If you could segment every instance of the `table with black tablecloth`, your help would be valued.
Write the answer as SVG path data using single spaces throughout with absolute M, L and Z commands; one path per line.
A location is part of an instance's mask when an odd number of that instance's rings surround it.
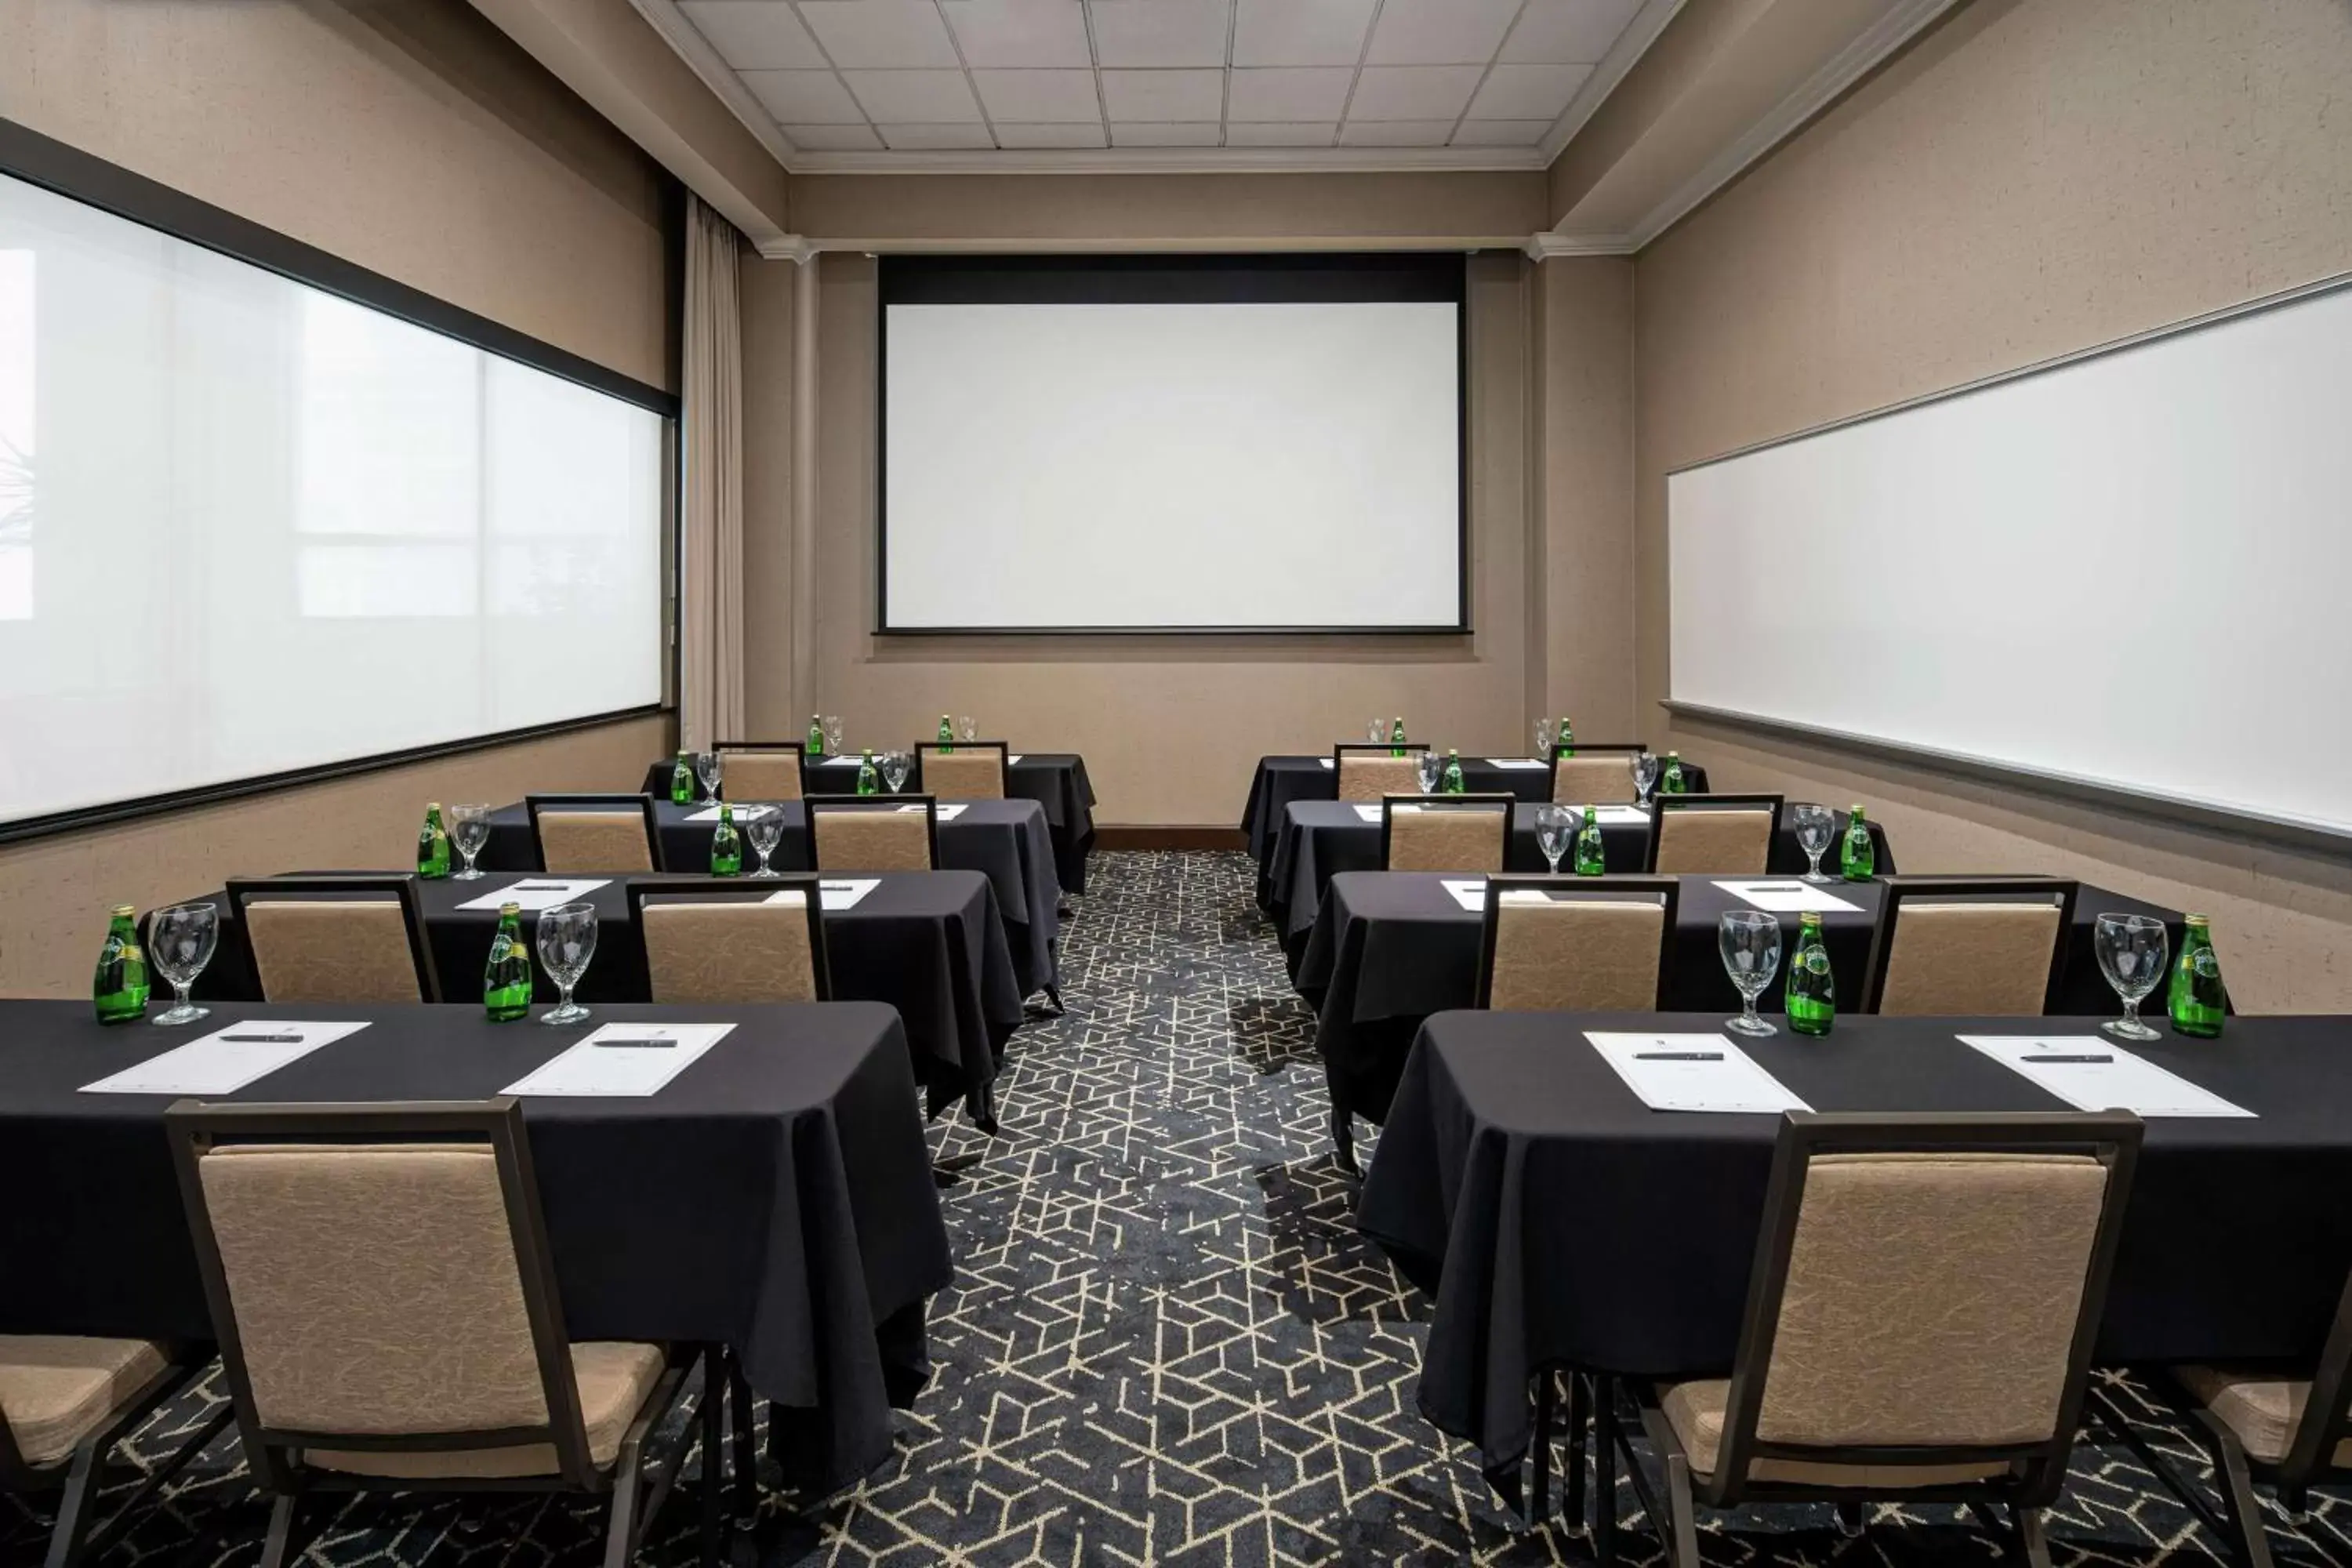
M 1377 816 L 1359 812 L 1354 803 L 1305 800 L 1287 807 L 1270 876 L 1276 895 L 1266 907 L 1295 970 L 1318 916 L 1325 886 L 1337 873 L 1381 869 L 1381 825 Z M 1606 870 L 1614 873 L 1641 872 L 1651 830 L 1647 821 L 1611 822 L 1601 821 Z M 1505 870 L 1540 873 L 1549 868 L 1538 846 L 1535 818 L 1539 806 L 1516 803 Z M 1770 850 L 1767 874 L 1777 877 L 1801 875 L 1808 864 L 1791 825 L 1785 819 Z M 1869 822 L 1879 874 L 1897 869 L 1881 825 Z M 1833 813 L 1836 835 L 1842 837 L 1848 814 Z M 1834 869 L 1836 837 L 1822 864 Z
M 991 884 L 976 871 L 883 874 L 855 905 L 824 912 L 828 968 L 835 999 L 883 1002 L 898 1009 L 932 1115 L 961 1098 L 982 1124 L 993 1123 L 991 1088 L 1003 1045 L 1024 1020 L 1023 1000 Z M 478 1002 L 499 912 L 460 907 L 500 891 L 516 879 L 501 872 L 471 881 L 453 879 L 418 882 L 428 940 L 445 1001 Z M 650 995 L 645 951 L 625 900 L 626 874 L 614 873 L 582 899 L 598 910 L 597 952 L 574 993 L 582 1003 L 646 1002 Z M 194 990 L 202 999 L 260 1000 L 262 993 L 241 923 L 228 917 L 224 896 L 205 895 L 224 910 L 216 952 Z M 538 1000 L 551 1003 L 558 994 L 542 966 L 533 965 Z M 740 884 L 754 899 L 770 884 L 745 877 Z M 521 915 L 528 933 L 537 916 L 528 910 Z
M 992 883 L 1023 996 L 1057 985 L 1059 886 L 1044 808 L 1033 800 L 961 802 L 961 809 L 938 822 L 939 868 L 980 871 Z M 683 873 L 707 872 L 715 822 L 688 820 L 708 805 L 677 805 L 663 798 L 654 805 L 664 869 Z M 517 804 L 499 807 L 490 816 L 490 836 L 477 863 L 491 872 L 534 872 L 541 868 L 526 808 Z M 770 863 L 777 870 L 808 869 L 813 865 L 804 803 L 789 801 L 777 806 L 782 816 L 782 836 Z M 747 838 L 742 856 L 747 872 L 757 863 Z
M 625 1006 L 600 1009 L 598 1020 L 731 1021 L 736 1028 L 652 1098 L 527 1098 L 522 1105 L 568 1332 L 575 1341 L 708 1342 L 733 1346 L 754 1389 L 770 1399 L 824 1489 L 848 1483 L 890 1457 L 893 1405 L 906 1405 L 927 1379 L 926 1300 L 952 1280 L 952 1264 L 898 1016 L 872 1002 L 751 1007 Z M 97 1025 L 87 1002 L 0 1002 L 0 1332 L 207 1341 L 212 1331 L 162 1120 L 171 1096 L 77 1093 L 78 1089 L 241 1018 L 371 1019 L 370 1025 L 224 1098 L 243 1102 L 439 1100 L 489 1098 L 581 1039 L 583 1028 L 488 1023 L 478 1005 L 382 1007 L 216 1004 L 210 1017 L 190 1027 Z
M 1258 868 L 1258 900 L 1262 908 L 1273 910 L 1273 858 L 1285 820 L 1286 809 L 1293 801 L 1334 801 L 1336 797 L 1334 758 L 1328 753 L 1320 756 L 1267 755 L 1258 761 L 1240 824 L 1250 852 Z M 1463 756 L 1461 762 L 1467 793 L 1511 794 L 1518 800 L 1532 805 L 1545 802 L 1551 776 L 1541 759 Z M 1706 794 L 1709 787 L 1705 768 L 1686 761 L 1683 763 L 1689 793 Z
M 1445 873 L 1344 872 L 1330 879 L 1297 971 L 1296 985 L 1318 1014 L 1318 1046 L 1336 1110 L 1383 1121 L 1402 1064 L 1422 1021 L 1431 1014 L 1474 1005 L 1484 917 L 1465 909 L 1444 888 Z M 1675 931 L 1664 978 L 1666 1005 L 1675 1010 L 1737 1012 L 1741 1003 L 1720 962 L 1717 929 L 1723 912 L 1753 908 L 1710 877 L 1680 877 Z M 2183 933 L 2182 914 L 2095 888 L 2081 888 L 2064 950 L 2057 1013 L 2113 1016 L 2120 1005 L 2098 968 L 2092 934 L 2099 913 L 2144 913 L 2166 921 L 2171 952 L 2179 952 Z M 1885 885 L 1874 880 L 1821 884 L 1821 894 L 1860 907 L 1858 912 L 1822 908 L 1823 938 L 1843 1009 L 1858 1007 Z M 1784 959 L 1795 948 L 1799 915 L 1780 912 Z M 1783 989 L 1778 975 L 1759 1007 L 1777 1012 Z
M 1417 1396 L 1421 1412 L 1441 1429 L 1475 1443 L 1497 1484 L 1515 1472 L 1531 1437 L 1530 1377 L 1552 1366 L 1659 1379 L 1725 1375 L 1734 1357 L 1780 1119 L 1776 1116 L 1650 1111 L 1582 1037 L 1584 1029 L 1717 1032 L 1720 1016 L 1444 1012 L 1430 1018 L 1412 1050 L 1360 1199 L 1358 1224 L 1434 1302 Z M 2132 1050 L 2256 1115 L 2256 1119 L 2149 1119 L 2096 1353 L 2101 1364 L 2284 1362 L 2307 1365 L 2317 1356 L 2352 1258 L 2352 1017 L 2236 1017 L 2218 1041 L 2165 1036 Z M 1831 1036 L 1739 1039 L 1740 1047 L 1797 1096 L 1820 1111 L 2063 1111 L 2072 1109 L 1953 1037 L 2094 1032 L 2090 1020 L 1840 1017 Z

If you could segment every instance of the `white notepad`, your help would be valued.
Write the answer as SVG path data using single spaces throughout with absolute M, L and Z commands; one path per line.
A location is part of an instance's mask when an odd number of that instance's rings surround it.
M 1357 803 L 1354 807 L 1355 814 L 1365 822 L 1378 824 L 1382 820 L 1382 807 L 1379 805 L 1375 804 Z
M 1544 771 L 1549 769 L 1549 763 L 1542 760 L 1537 759 L 1486 757 L 1485 761 L 1497 769 L 1516 771 Z
M 611 879 L 562 879 L 533 878 L 514 883 L 503 889 L 463 902 L 457 907 L 462 910 L 499 910 L 505 902 L 515 902 L 525 911 L 539 912 L 583 899 L 588 894 L 609 884 Z
M 825 879 L 820 883 L 820 903 L 823 910 L 832 911 L 845 910 L 853 908 L 878 885 L 879 879 L 866 878 L 858 879 Z M 769 901 L 773 902 L 784 895 L 772 896 Z
M 1486 906 L 1486 881 L 1477 879 L 1447 879 L 1443 880 L 1442 885 L 1457 904 L 1467 912 L 1482 913 Z
M 2011 1068 L 2049 1093 L 2082 1110 L 2124 1110 L 2144 1117 L 2254 1118 L 2254 1113 L 2231 1103 L 2115 1044 L 2103 1035 L 2066 1036 L 1957 1036 L 1961 1042 Z M 2041 1059 L 2062 1057 L 2098 1058 L 2105 1060 L 2064 1061 Z
M 835 754 L 818 760 L 815 764 L 821 766 L 856 766 L 864 760 L 860 755 Z
M 1654 1110 L 1770 1114 L 1811 1109 L 1722 1034 L 1690 1033 L 1654 1034 L 1586 1031 L 1586 1038 L 1643 1103 Z
M 1786 913 L 1843 911 L 1856 913 L 1866 912 L 1860 907 L 1826 890 L 1825 885 L 1807 883 L 1796 879 L 1774 880 L 1717 880 L 1715 885 L 1760 910 Z
M 1008 765 L 1016 764 L 1022 762 L 1024 754 L 1017 753 L 1009 753 L 1005 760 Z
M 938 821 L 953 821 L 967 809 L 968 803 L 935 804 L 935 816 Z M 907 805 L 898 808 L 903 812 L 918 812 L 923 809 L 919 805 Z
M 1637 805 L 1598 805 L 1595 808 L 1597 824 L 1622 826 L 1646 826 L 1650 820 L 1648 813 Z
M 1321 757 L 1317 759 L 1318 765 L 1327 769 L 1333 768 L 1335 764 L 1333 759 L 1328 757 Z
M 257 1019 L 233 1024 L 168 1050 L 149 1060 L 82 1087 L 81 1092 L 209 1096 L 232 1093 L 331 1043 L 367 1027 L 366 1022 L 306 1022 Z
M 522 1079 L 506 1087 L 500 1093 L 528 1096 L 646 1098 L 654 1095 L 735 1027 L 734 1024 L 681 1024 L 608 1023 Z M 662 1040 L 669 1043 L 653 1046 L 609 1044 L 605 1041 Z
M 733 805 L 733 816 L 737 821 L 750 820 L 773 812 L 779 808 L 772 805 L 757 803 L 745 803 Z M 713 805 L 702 810 L 689 814 L 684 820 L 692 823 L 714 823 L 719 820 L 721 807 L 718 805 Z

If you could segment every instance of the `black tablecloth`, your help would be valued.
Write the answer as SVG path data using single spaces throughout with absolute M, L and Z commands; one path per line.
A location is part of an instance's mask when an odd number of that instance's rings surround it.
M 892 1405 L 907 1405 L 927 1377 L 926 1299 L 950 1282 L 953 1269 L 898 1021 L 889 1009 L 868 1002 L 793 1006 L 600 1008 L 601 1019 L 733 1020 L 736 1029 L 651 1099 L 527 1099 L 524 1108 L 568 1331 L 577 1340 L 719 1342 L 735 1346 L 757 1391 L 801 1412 L 824 1485 L 845 1484 L 890 1456 Z M 0 1331 L 208 1340 L 212 1333 L 161 1119 L 169 1097 L 78 1093 L 76 1089 L 239 1018 L 373 1019 L 373 1024 L 226 1098 L 248 1101 L 442 1100 L 491 1097 L 582 1037 L 582 1029 L 487 1022 L 479 1007 L 215 1006 L 212 1017 L 188 1028 L 97 1025 L 87 1002 L 0 1003 Z
M 1086 891 L 1086 862 L 1096 837 L 1092 811 L 1096 801 L 1082 756 L 1071 753 L 1024 752 L 1007 766 L 1007 797 L 1034 799 L 1045 808 L 1060 888 L 1080 895 Z M 643 788 L 658 801 L 667 801 L 675 758 L 656 761 L 648 769 Z M 854 772 L 844 784 L 820 759 L 811 787 L 845 794 L 854 783 Z
M 1240 824 L 1258 869 L 1258 898 L 1261 907 L 1272 911 L 1274 853 L 1284 825 L 1286 807 L 1294 801 L 1336 799 L 1333 758 L 1328 753 L 1321 756 L 1270 755 L 1259 759 Z M 1508 793 L 1527 804 L 1544 802 L 1550 777 L 1548 768 L 1498 767 L 1494 758 L 1461 757 L 1466 790 L 1472 793 Z M 1706 769 L 1685 761 L 1684 764 L 1689 793 L 1708 793 Z M 1501 759 L 1524 762 L 1540 759 Z
M 962 1098 L 979 1119 L 992 1120 L 989 1094 L 1003 1046 L 1024 1020 L 1023 1001 L 992 887 L 977 871 L 886 874 L 855 906 L 824 914 L 828 965 L 836 999 L 882 1002 L 898 1009 L 932 1115 Z M 498 917 L 495 909 L 466 910 L 460 905 L 497 893 L 514 879 L 495 873 L 478 881 L 438 880 L 419 883 L 430 945 L 446 1002 L 478 1002 Z M 646 1002 L 649 987 L 644 945 L 628 915 L 624 873 L 584 896 L 599 911 L 597 952 L 574 994 L 583 1003 Z M 218 947 L 194 991 L 203 999 L 259 1001 L 262 993 L 241 924 L 227 917 L 225 897 L 205 895 L 224 910 Z M 552 1003 L 558 994 L 541 967 L 533 964 L 538 1000 Z M 754 897 L 764 884 L 746 878 L 740 885 Z
M 1344 872 L 1381 869 L 1381 826 L 1377 819 L 1367 821 L 1351 802 L 1297 802 L 1287 808 L 1270 875 L 1275 893 L 1266 911 L 1276 920 L 1284 947 L 1295 968 L 1317 919 L 1323 890 L 1332 876 Z M 1601 823 L 1605 867 L 1612 873 L 1641 872 L 1650 830 L 1647 823 Z M 1538 843 L 1535 823 L 1537 805 L 1516 804 L 1506 870 L 1541 873 L 1548 868 Z M 1800 876 L 1808 865 L 1792 826 L 1785 822 L 1770 850 L 1769 875 Z M 1869 823 L 1880 874 L 1897 870 L 1880 824 Z M 1834 840 L 1822 863 L 1833 875 L 1836 865 Z M 1833 813 L 1836 835 L 1843 836 L 1847 813 Z
M 1735 1352 L 1779 1118 L 1649 1111 L 1580 1035 L 1583 1028 L 1716 1031 L 1719 1016 L 1451 1013 L 1431 1017 L 1413 1049 L 1360 1197 L 1358 1223 L 1435 1302 L 1418 1394 L 1421 1411 L 1440 1428 L 1478 1444 L 1492 1477 L 1514 1470 L 1529 1440 L 1528 1380 L 1538 1370 L 1560 1363 L 1630 1376 L 1723 1375 Z M 2149 1121 L 2096 1354 L 2104 1364 L 2285 1360 L 2306 1365 L 2317 1355 L 2352 1258 L 2352 1018 L 2233 1018 L 2218 1042 L 2167 1037 L 2137 1048 L 2141 1055 L 2257 1114 L 2258 1120 L 2160 1118 Z M 1820 1040 L 1789 1034 L 1739 1043 L 1767 1070 L 1819 1111 L 2065 1110 L 2067 1106 L 1952 1037 L 1958 1032 L 2017 1035 L 2051 1031 L 2034 1021 L 1850 1017 Z
M 1465 910 L 1443 887 L 1444 874 L 1351 872 L 1331 878 L 1296 973 L 1297 987 L 1318 1012 L 1318 1044 L 1335 1106 L 1379 1122 L 1385 1118 L 1401 1068 L 1422 1021 L 1431 1014 L 1474 1005 L 1483 917 Z M 1724 911 L 1751 907 L 1705 876 L 1680 877 L 1675 934 L 1664 979 L 1666 1004 L 1675 1009 L 1737 1014 L 1741 1004 L 1720 963 L 1717 923 Z M 2114 1016 L 2120 1006 L 2098 969 L 2092 938 L 2096 917 L 2105 912 L 2147 913 L 2167 922 L 2171 951 L 2178 952 L 2184 930 L 2180 913 L 2085 886 L 2076 902 L 2056 1009 L 2060 1014 Z M 1824 884 L 1822 893 L 1861 907 L 1859 913 L 1823 908 L 1823 936 L 1843 1010 L 1858 1009 L 1885 884 L 1874 882 Z M 1794 949 L 1799 916 L 1780 914 L 1785 954 Z M 1784 989 L 1777 977 L 1759 1008 L 1777 1014 Z
M 1043 807 L 1029 799 L 965 802 L 958 815 L 938 823 L 940 868 L 982 871 L 993 885 L 1023 996 L 1057 983 L 1059 894 L 1051 840 Z M 664 798 L 655 804 L 665 869 L 683 873 L 707 872 L 714 823 L 687 820 L 708 805 L 676 806 Z M 478 863 L 491 872 L 531 872 L 540 867 L 525 806 L 517 803 L 492 813 L 490 836 Z M 804 805 L 793 802 L 782 804 L 783 831 L 771 863 L 778 870 L 808 869 L 812 863 Z M 743 858 L 747 871 L 757 862 L 747 840 Z

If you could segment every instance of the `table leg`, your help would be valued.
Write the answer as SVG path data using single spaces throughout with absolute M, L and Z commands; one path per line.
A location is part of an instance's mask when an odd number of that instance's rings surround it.
M 1617 1446 L 1616 1391 L 1612 1378 L 1596 1373 L 1594 1377 L 1594 1458 L 1592 1537 L 1594 1556 L 1601 1568 L 1610 1568 L 1615 1558 L 1616 1512 L 1615 1463 Z
M 1568 1420 L 1568 1440 L 1564 1466 L 1566 1472 L 1562 1511 L 1567 1532 L 1571 1536 L 1584 1532 L 1588 1525 L 1586 1514 L 1587 1491 L 1585 1469 L 1591 1407 L 1588 1385 L 1583 1374 L 1571 1371 L 1569 1375 L 1570 1400 Z
M 1548 1370 L 1538 1373 L 1531 1483 L 1525 1521 L 1529 1530 L 1540 1527 L 1549 1514 L 1551 1428 L 1556 1405 L 1556 1373 Z

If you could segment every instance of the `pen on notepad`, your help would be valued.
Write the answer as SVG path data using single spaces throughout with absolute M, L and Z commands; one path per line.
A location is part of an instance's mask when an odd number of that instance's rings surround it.
M 1633 1059 L 1648 1061 L 1719 1061 L 1725 1059 L 1722 1052 L 1694 1051 L 1636 1052 Z
M 2021 1062 L 2034 1064 L 2110 1064 L 2115 1058 L 2108 1054 L 2044 1054 L 2023 1056 L 2018 1058 Z
M 608 1038 L 594 1043 L 601 1047 L 671 1047 L 677 1046 L 677 1041 L 663 1038 Z
M 302 1043 L 306 1037 L 299 1033 L 290 1034 L 225 1034 L 219 1037 L 226 1042 L 243 1043 L 295 1044 Z

